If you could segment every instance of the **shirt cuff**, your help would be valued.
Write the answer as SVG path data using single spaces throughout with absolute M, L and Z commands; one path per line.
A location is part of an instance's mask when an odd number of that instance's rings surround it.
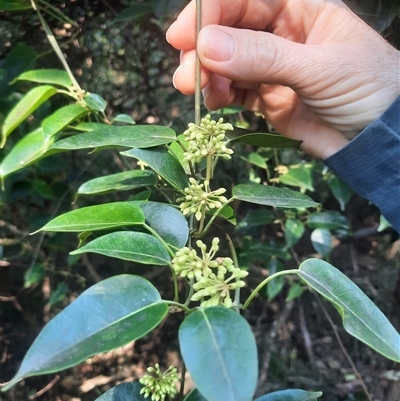
M 355 138 L 335 154 L 324 160 L 325 164 L 331 169 L 357 193 L 375 204 L 386 218 L 399 233 L 400 231 L 400 95 L 385 112 L 382 116 L 368 126 Z

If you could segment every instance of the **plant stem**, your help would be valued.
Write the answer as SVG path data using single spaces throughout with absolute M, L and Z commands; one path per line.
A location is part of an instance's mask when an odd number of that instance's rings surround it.
M 73 85 L 78 91 L 82 91 L 81 87 L 75 78 L 67 62 L 66 61 L 64 56 L 56 40 L 47 23 L 43 17 L 41 13 L 34 0 L 31 0 L 31 4 L 33 9 L 37 12 L 39 19 L 45 31 L 47 37 L 56 54 L 61 62 L 65 70 L 69 76 Z
M 200 233 L 199 229 L 195 236 L 196 238 L 200 238 L 204 236 L 205 235 L 215 219 L 223 208 L 236 199 L 232 198 L 226 202 L 218 209 L 216 211 L 209 221 L 206 226 Z
M 200 61 L 197 50 L 196 51 L 195 77 L 195 124 L 198 125 L 200 124 L 201 116 L 201 66 Z M 199 33 L 201 29 L 202 21 L 202 0 L 196 0 L 196 46 Z
M 278 272 L 268 277 L 259 284 L 256 288 L 250 295 L 243 307 L 243 309 L 246 309 L 249 305 L 250 303 L 253 299 L 263 287 L 275 278 L 279 276 L 291 274 L 296 274 L 298 273 L 298 269 L 294 269 L 290 270 L 286 270 Z
M 179 399 L 182 400 L 183 400 L 184 396 L 185 378 L 186 372 L 186 366 L 182 358 L 182 366 L 181 377 L 181 381 L 180 379 L 181 385 L 179 395 Z
M 175 256 L 174 252 L 171 249 L 166 243 L 159 235 L 156 231 L 154 231 L 151 227 L 144 223 L 143 222 L 143 227 L 145 228 L 162 243 L 165 248 L 171 257 L 174 258 Z
M 173 306 L 177 306 L 178 308 L 182 309 L 186 312 L 188 313 L 191 312 L 191 309 L 186 306 L 185 305 L 175 301 L 166 300 L 162 300 L 165 304 Z
M 228 241 L 228 244 L 230 249 L 233 262 L 235 268 L 239 269 L 239 265 L 236 251 L 232 240 L 228 234 L 226 232 L 226 237 Z M 240 303 L 240 289 L 239 287 L 235 289 L 234 303 L 237 307 Z M 236 282 L 240 280 L 239 278 L 236 278 Z

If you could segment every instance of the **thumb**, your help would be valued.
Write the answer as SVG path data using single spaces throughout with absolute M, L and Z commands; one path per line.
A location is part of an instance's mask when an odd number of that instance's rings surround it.
M 234 81 L 242 82 L 272 84 L 278 84 L 292 87 L 294 89 L 304 87 L 305 81 L 309 81 L 324 71 L 318 71 L 324 67 L 322 51 L 315 47 L 294 42 L 269 33 L 227 27 L 215 25 L 208 25 L 201 30 L 198 41 L 198 50 L 200 59 L 204 67 L 217 74 L 225 77 Z

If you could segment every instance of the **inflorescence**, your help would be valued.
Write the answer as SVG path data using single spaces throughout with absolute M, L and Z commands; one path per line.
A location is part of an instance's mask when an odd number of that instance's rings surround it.
M 161 372 L 158 362 L 154 367 L 148 367 L 146 371 L 150 373 L 145 375 L 138 381 L 145 386 L 141 389 L 140 394 L 144 394 L 145 399 L 151 395 L 152 401 L 164 401 L 167 396 L 172 398 L 176 393 L 176 389 L 175 385 L 178 380 L 178 375 L 176 367 L 170 366 L 165 372 Z

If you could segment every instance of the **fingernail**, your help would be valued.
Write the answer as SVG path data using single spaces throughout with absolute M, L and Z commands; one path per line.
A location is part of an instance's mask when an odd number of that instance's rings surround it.
M 208 27 L 201 32 L 201 43 L 204 47 L 203 52 L 204 52 L 204 56 L 211 60 L 221 62 L 230 60 L 234 53 L 235 48 L 235 44 L 234 39 L 231 35 L 221 29 L 221 28 Z
M 169 36 L 171 28 L 176 24 L 176 20 L 169 28 L 166 33 L 166 40 L 169 44 L 170 43 Z
M 173 75 L 172 80 L 173 86 L 176 88 L 174 89 L 178 89 L 176 85 L 175 80 L 177 73 L 186 67 L 187 66 L 183 63 L 179 65 L 179 66 L 175 71 Z

